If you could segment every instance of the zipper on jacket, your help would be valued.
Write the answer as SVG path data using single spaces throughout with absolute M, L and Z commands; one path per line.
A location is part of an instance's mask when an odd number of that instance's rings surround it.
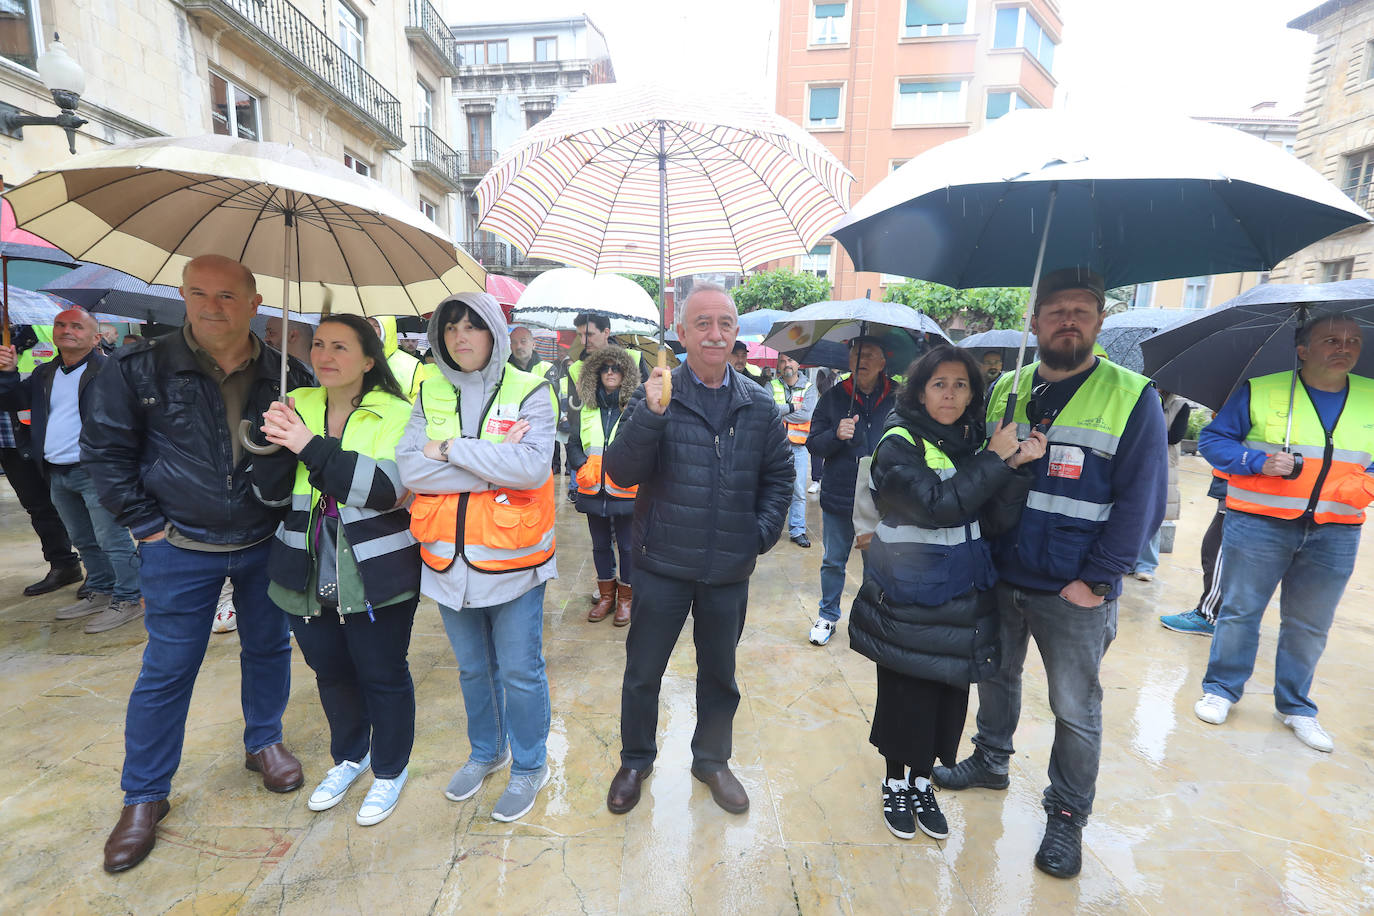
M 1306 516 L 1311 517 L 1315 515 L 1321 492 L 1332 465 L 1334 454 L 1334 446 L 1333 431 L 1325 431 L 1325 443 L 1322 461 L 1322 466 L 1315 483 L 1305 512 Z

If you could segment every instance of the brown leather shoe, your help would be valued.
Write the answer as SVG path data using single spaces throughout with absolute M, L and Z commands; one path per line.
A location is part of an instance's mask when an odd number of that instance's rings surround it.
M 613 814 L 624 814 L 634 808 L 640 799 L 642 784 L 652 772 L 652 765 L 641 771 L 624 767 L 619 769 L 612 781 L 607 798 L 607 807 Z
M 125 806 L 117 823 L 107 839 L 104 849 L 104 869 L 110 873 L 122 872 L 132 868 L 143 860 L 154 848 L 156 840 L 156 824 L 170 812 L 170 803 L 165 799 L 135 804 Z
M 726 765 L 720 769 L 710 772 L 703 772 L 694 767 L 690 770 L 694 777 L 705 784 L 710 790 L 713 800 L 723 809 L 730 813 L 739 814 L 747 812 L 749 805 L 749 799 L 743 787 Z
M 249 770 L 262 773 L 264 787 L 271 791 L 281 793 L 295 791 L 303 785 L 304 779 L 301 764 L 285 747 L 281 742 L 263 749 L 255 754 L 245 754 L 245 767 Z
M 596 603 L 587 615 L 588 622 L 598 622 L 604 619 L 611 613 L 616 597 L 616 580 L 597 580 L 599 595 Z
M 617 586 L 615 615 L 612 624 L 617 627 L 627 626 L 631 621 L 632 591 L 632 586 L 621 581 Z

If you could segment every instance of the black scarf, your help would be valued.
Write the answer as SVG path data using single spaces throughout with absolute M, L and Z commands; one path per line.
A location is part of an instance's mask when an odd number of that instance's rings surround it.
M 983 445 L 985 438 L 985 422 L 972 405 L 954 425 L 939 424 L 921 407 L 911 410 L 900 404 L 895 406 L 887 427 L 903 426 L 918 437 L 933 443 L 956 464 L 978 452 Z

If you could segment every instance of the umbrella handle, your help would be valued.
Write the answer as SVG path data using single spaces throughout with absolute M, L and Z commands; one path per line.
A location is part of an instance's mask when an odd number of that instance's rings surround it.
M 665 370 L 662 376 L 662 385 L 660 399 L 660 406 L 666 409 L 670 402 L 671 398 L 672 385 L 671 380 L 671 373 L 667 371 L 667 357 L 668 349 L 665 347 L 661 347 L 658 353 L 657 366 Z
M 1303 455 L 1299 454 L 1293 454 L 1294 465 L 1292 471 L 1282 479 L 1291 480 L 1297 479 L 1301 475 L 1303 468 Z
M 238 431 L 240 442 L 244 448 L 254 455 L 267 455 L 272 454 L 280 450 L 282 446 L 274 444 L 260 445 L 251 440 L 252 424 L 250 420 L 245 419 L 240 422 Z

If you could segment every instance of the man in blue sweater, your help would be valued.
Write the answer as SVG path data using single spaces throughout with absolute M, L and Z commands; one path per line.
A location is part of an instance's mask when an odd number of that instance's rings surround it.
M 995 555 L 1001 580 L 996 590 L 1001 616 L 1002 665 L 996 676 L 980 683 L 974 754 L 955 765 L 934 767 L 933 782 L 946 789 L 983 788 L 1006 789 L 1021 701 L 1021 676 L 1030 637 L 1034 637 L 1046 670 L 1049 704 L 1055 716 L 1055 733 L 1043 801 L 1048 824 L 1035 861 L 1038 869 L 1057 877 L 1073 877 L 1081 868 L 1081 830 L 1092 809 L 1101 750 L 1101 660 L 1116 634 L 1121 578 L 1132 570 L 1141 548 L 1164 518 L 1167 483 L 1166 431 L 1160 398 L 1149 379 L 1095 356 L 1092 349 L 1103 321 L 1104 292 L 1102 278 L 1085 268 L 1066 268 L 1046 275 L 1036 291 L 1032 328 L 1038 337 L 1040 361 L 1021 369 L 1015 416 L 1023 439 L 1033 427 L 1046 433 L 1047 454 L 1029 466 L 1036 475 L 1018 526 L 997 540 Z M 1005 372 L 994 387 L 988 409 L 989 430 L 1002 424 L 1013 376 Z

